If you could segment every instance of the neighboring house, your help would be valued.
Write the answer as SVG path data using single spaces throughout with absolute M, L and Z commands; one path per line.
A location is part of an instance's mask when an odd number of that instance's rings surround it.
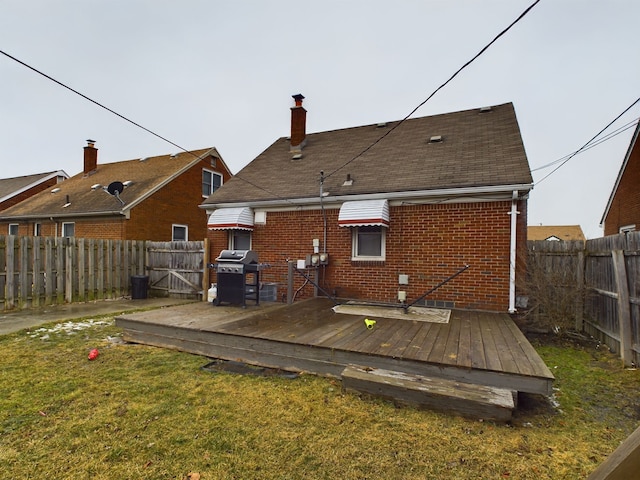
M 315 253 L 326 254 L 328 264 L 306 270 L 317 277 L 320 288 L 339 297 L 398 303 L 404 297 L 409 304 L 468 263 L 470 268 L 425 298 L 427 305 L 515 312 L 516 264 L 519 276 L 523 272 L 526 249 L 527 199 L 532 186 L 532 178 L 513 105 L 509 104 L 405 120 L 306 134 L 306 111 L 302 106 L 303 95 L 295 95 L 295 106 L 291 108 L 291 136 L 276 141 L 201 205 L 208 211 L 212 258 L 225 248 L 256 250 L 259 260 L 272 266 L 263 272 L 261 281 L 275 282 L 286 289 L 288 260 L 295 262 Z M 315 266 L 321 262 L 318 257 L 310 257 Z
M 579 240 L 584 241 L 586 239 L 580 225 L 567 225 L 541 226 L 527 226 L 527 239 L 534 241 L 542 240 L 553 241 L 568 241 Z
M 604 236 L 640 230 L 640 143 L 638 139 L 640 135 L 640 122 L 636 128 L 610 196 L 600 223 L 604 227 Z
M 12 178 L 0 179 L 0 212 L 44 190 L 50 189 L 69 177 L 62 169 L 57 171 L 48 172 Z
M 22 235 L 69 236 L 88 238 L 164 241 L 177 240 L 203 240 L 206 236 L 206 215 L 198 205 L 232 176 L 216 148 L 102 164 L 98 164 L 98 151 L 91 139 L 84 150 L 84 168 L 81 173 L 0 213 L 0 231 Z

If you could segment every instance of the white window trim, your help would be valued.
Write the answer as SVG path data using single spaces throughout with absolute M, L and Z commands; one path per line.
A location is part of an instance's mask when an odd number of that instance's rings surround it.
M 620 227 L 619 229 L 619 233 L 628 233 L 636 231 L 636 226 L 635 224 L 631 224 L 629 225 L 625 225 Z
M 216 175 L 220 177 L 220 187 L 223 185 L 224 181 L 224 176 L 219 172 L 205 168 L 203 171 L 209 173 L 213 176 L 214 175 Z M 207 195 L 202 194 L 203 198 L 206 198 L 213 193 L 212 191 Z M 213 181 L 211 187 L 213 188 Z
M 15 227 L 18 231 L 19 232 L 19 224 L 17 223 L 10 223 L 8 226 L 8 231 L 7 231 L 9 235 L 16 235 L 19 233 L 14 234 L 11 234 L 12 227 Z
M 33 235 L 36 236 L 41 236 L 42 230 L 42 224 L 37 222 L 33 224 Z
M 228 249 L 232 250 L 236 249 L 233 243 L 233 239 L 236 232 L 244 232 L 248 233 L 249 237 L 249 250 L 252 248 L 253 236 L 251 231 L 242 229 L 228 229 Z
M 375 261 L 377 262 L 386 260 L 386 227 L 381 227 L 381 256 L 358 256 L 357 252 L 358 232 L 360 227 L 352 227 L 352 256 L 351 261 Z
M 184 241 L 187 241 L 188 241 L 189 237 L 189 232 L 188 225 L 178 224 L 172 224 L 172 241 L 182 241 L 184 240 L 175 240 L 174 235 L 176 226 L 178 228 L 184 228 L 185 232 L 185 237 Z
M 61 227 L 61 237 L 67 238 L 68 237 L 74 237 L 75 235 L 75 222 L 62 222 Z M 70 236 L 65 235 L 65 227 L 68 225 L 73 225 L 74 233 L 74 235 Z

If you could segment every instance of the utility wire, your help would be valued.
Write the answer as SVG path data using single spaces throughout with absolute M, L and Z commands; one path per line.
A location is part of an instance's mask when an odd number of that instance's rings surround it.
M 594 142 L 588 144 L 588 146 L 582 149 L 580 153 L 595 147 L 607 141 L 628 130 L 637 126 L 638 122 L 640 118 L 637 118 L 626 124 Z M 570 154 L 568 154 L 554 161 L 544 165 L 531 169 L 531 172 L 542 170 L 558 164 L 562 162 L 569 157 L 578 153 L 579 152 L 573 152 Z
M 424 105 L 459 74 L 479 57 L 487 50 L 501 37 L 505 34 L 523 18 L 538 4 L 540 0 L 536 0 L 507 27 L 496 36 L 472 58 L 463 65 L 441 85 L 437 88 L 423 101 L 417 106 L 406 116 L 379 138 L 354 157 L 324 177 L 326 179 L 339 171 L 366 153 L 402 124 L 420 108 Z
M 84 94 L 63 83 L 35 68 L 7 53 L 1 50 L 0 53 L 40 75 L 87 100 L 128 122 L 141 129 L 153 135 L 170 144 L 187 153 L 193 153 L 164 137 L 141 125 L 96 101 Z
M 569 156 L 563 161 L 558 166 L 537 182 L 536 181 L 535 186 L 539 185 L 543 181 L 553 174 L 570 160 L 582 151 L 584 150 L 598 137 L 614 123 L 623 115 L 633 107 L 640 101 L 640 97 L 630 105 L 618 115 L 606 126 L 595 135 L 579 149 Z

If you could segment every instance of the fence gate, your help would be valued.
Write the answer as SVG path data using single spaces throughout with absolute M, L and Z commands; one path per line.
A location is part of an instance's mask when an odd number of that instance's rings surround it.
M 203 281 L 206 263 L 205 258 L 205 246 L 203 241 L 180 241 L 178 242 L 147 242 L 147 268 L 149 275 L 149 287 L 155 296 L 169 296 L 181 298 L 201 298 L 203 294 Z

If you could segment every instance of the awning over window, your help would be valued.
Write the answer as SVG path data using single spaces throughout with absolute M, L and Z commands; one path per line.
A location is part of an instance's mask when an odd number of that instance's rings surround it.
M 236 208 L 221 208 L 214 211 L 210 216 L 208 222 L 208 228 L 213 230 L 232 229 L 253 230 L 254 222 L 254 218 L 252 210 L 250 207 L 238 207 Z
M 364 226 L 380 226 L 389 227 L 389 208 L 387 200 L 364 200 L 362 201 L 348 201 L 343 204 L 340 210 L 338 221 L 339 226 L 349 227 Z

